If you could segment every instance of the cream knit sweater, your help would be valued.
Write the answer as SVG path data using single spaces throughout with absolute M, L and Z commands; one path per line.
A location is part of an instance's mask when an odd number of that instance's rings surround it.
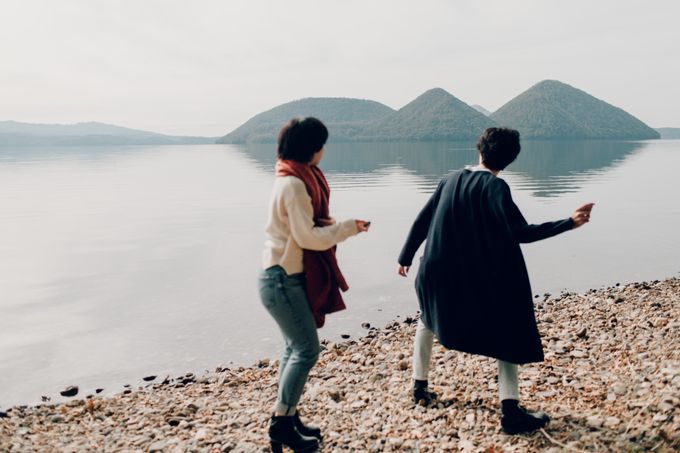
M 276 176 L 270 201 L 268 221 L 265 230 L 266 235 L 265 248 L 263 255 L 263 269 L 276 265 L 282 266 L 288 275 L 303 272 L 303 249 L 322 251 L 330 248 L 351 236 L 358 234 L 355 220 L 351 219 L 340 222 L 330 226 L 320 227 L 314 226 L 312 201 L 307 192 L 303 181 L 293 176 Z

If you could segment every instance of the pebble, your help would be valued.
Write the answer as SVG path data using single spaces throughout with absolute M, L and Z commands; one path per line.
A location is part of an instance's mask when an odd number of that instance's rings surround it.
M 70 386 L 60 392 L 61 395 L 65 397 L 72 397 L 78 394 L 79 389 L 78 386 Z
M 592 428 L 599 428 L 603 426 L 604 422 L 604 421 L 601 417 L 595 416 L 587 416 L 586 421 L 587 425 Z
M 615 428 L 622 422 L 619 418 L 612 416 L 608 417 L 604 420 L 604 427 L 609 428 Z
M 163 452 L 168 444 L 164 441 L 156 441 L 149 446 L 149 453 Z

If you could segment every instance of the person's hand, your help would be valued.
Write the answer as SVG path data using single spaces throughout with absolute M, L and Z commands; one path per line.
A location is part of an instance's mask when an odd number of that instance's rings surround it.
M 581 226 L 590 221 L 591 212 L 594 205 L 594 203 L 587 203 L 578 208 L 571 217 L 573 224 L 573 229 L 577 228 Z
M 356 228 L 359 233 L 368 231 L 370 226 L 370 221 L 359 220 L 355 220 Z
M 402 266 L 400 265 L 398 269 L 398 274 L 404 277 L 406 277 L 409 271 L 410 266 Z
M 336 220 L 334 218 L 330 217 L 328 218 L 321 218 L 317 219 L 317 223 L 318 222 L 320 226 L 330 226 L 335 224 L 336 222 Z

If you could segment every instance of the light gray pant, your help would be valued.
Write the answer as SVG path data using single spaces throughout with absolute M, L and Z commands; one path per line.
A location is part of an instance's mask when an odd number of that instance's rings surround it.
M 425 326 L 421 319 L 417 326 L 414 344 L 413 363 L 413 378 L 419 380 L 427 380 L 430 366 L 434 335 L 434 333 Z M 498 377 L 499 399 L 502 401 L 506 399 L 519 399 L 519 395 L 517 371 L 517 364 L 509 363 L 498 359 Z
M 284 348 L 279 367 L 279 384 L 277 401 L 274 407 L 274 413 L 281 415 L 294 415 L 310 371 L 317 361 L 320 351 L 320 346 L 315 322 L 306 297 L 304 274 L 297 274 L 288 276 L 282 267 L 274 266 L 262 272 L 259 281 L 259 289 L 261 300 L 264 306 L 277 323 L 284 339 Z

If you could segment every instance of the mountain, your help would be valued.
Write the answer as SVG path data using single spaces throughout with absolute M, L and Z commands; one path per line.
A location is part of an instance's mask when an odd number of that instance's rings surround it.
M 598 99 L 583 91 L 556 80 L 545 80 L 535 85 L 508 102 L 491 115 L 492 119 L 501 125 L 518 129 L 524 138 L 554 139 L 659 139 L 659 133 L 623 110 Z
M 365 124 L 388 115 L 395 111 L 389 107 L 374 101 L 348 98 L 305 98 L 280 105 L 253 117 L 233 131 L 217 140 L 217 143 L 266 143 L 275 142 L 279 131 L 284 124 L 292 118 L 312 116 L 320 118 L 329 129 L 331 141 L 349 141 L 361 133 Z
M 484 107 L 480 105 L 476 104 L 471 105 L 471 107 L 486 116 L 490 116 L 491 114 L 491 112 Z
M 660 135 L 662 139 L 680 139 L 680 128 L 664 127 L 666 128 L 656 128 L 656 130 Z
M 494 126 L 495 122 L 441 88 L 435 88 L 427 91 L 396 112 L 366 126 L 362 139 L 374 141 L 435 141 L 476 139 L 485 128 Z
M 73 124 L 35 124 L 10 121 L 0 121 L 0 146 L 67 145 L 128 145 L 151 144 L 190 144 L 213 143 L 215 139 L 210 137 L 172 136 L 96 122 L 84 122 Z

